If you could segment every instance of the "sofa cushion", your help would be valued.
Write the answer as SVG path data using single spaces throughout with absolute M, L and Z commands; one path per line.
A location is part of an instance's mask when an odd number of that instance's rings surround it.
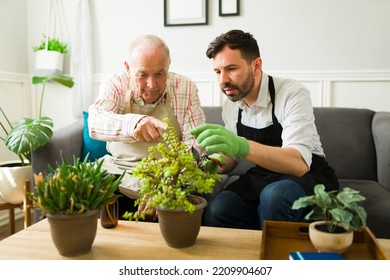
M 84 159 L 89 152 L 89 160 L 93 161 L 103 156 L 108 153 L 106 149 L 106 143 L 105 141 L 101 141 L 91 138 L 89 134 L 88 123 L 88 112 L 83 111 L 83 115 L 84 119 L 83 138 L 82 152 L 81 159 L 84 160 Z
M 375 143 L 377 155 L 378 175 L 378 181 L 390 191 L 390 174 L 389 170 L 390 164 L 390 112 L 377 112 L 373 119 L 372 128 L 373 132 L 373 136 Z
M 377 182 L 368 180 L 350 180 L 340 179 L 340 189 L 345 187 L 349 187 L 358 191 L 367 199 L 361 202 L 361 204 L 365 209 L 368 215 L 367 220 L 367 225 L 377 238 L 390 238 L 390 233 L 388 229 L 388 224 L 390 209 L 390 198 L 389 193 L 382 185 Z
M 344 108 L 324 107 L 314 107 L 315 121 L 322 145 L 328 162 L 334 168 L 338 178 L 349 179 L 360 179 L 377 181 L 377 167 L 376 152 L 372 132 L 372 121 L 375 112 L 367 109 Z

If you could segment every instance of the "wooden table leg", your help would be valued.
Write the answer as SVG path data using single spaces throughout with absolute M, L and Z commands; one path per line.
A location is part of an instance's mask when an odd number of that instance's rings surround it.
M 24 222 L 24 228 L 26 228 L 30 226 L 31 224 L 31 202 L 27 195 L 30 191 L 30 181 L 26 181 L 25 184 L 24 188 L 25 192 L 23 203 Z
M 23 211 L 24 217 L 24 228 L 25 228 L 29 227 L 32 223 L 32 217 L 31 213 L 32 203 L 28 197 L 27 193 L 31 192 L 30 191 L 30 182 L 28 179 L 25 183 L 24 188 L 25 192 L 23 200 L 23 203 L 18 204 L 4 203 L 0 204 L 0 210 L 4 210 L 8 209 L 9 211 L 9 221 L 10 231 L 11 235 L 15 233 L 16 232 L 15 221 L 15 214 L 14 210 L 15 208 L 19 208 Z
M 9 208 L 9 219 L 10 233 L 11 235 L 15 233 L 15 217 L 14 208 Z

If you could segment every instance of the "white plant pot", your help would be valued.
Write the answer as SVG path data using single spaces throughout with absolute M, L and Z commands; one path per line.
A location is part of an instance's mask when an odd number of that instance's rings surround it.
M 316 227 L 316 225 L 324 224 L 324 221 L 319 221 L 309 224 L 309 237 L 314 247 L 320 252 L 335 252 L 342 253 L 346 251 L 352 244 L 353 240 L 353 231 L 351 228 L 349 231 L 342 233 L 330 233 L 318 230 Z
M 15 166 L 21 162 L 15 161 L 11 161 L 9 162 L 4 162 L 0 163 L 0 197 L 6 202 L 13 204 L 18 204 L 23 202 L 25 194 L 24 186 L 26 180 L 32 181 L 32 165 L 24 166 Z M 9 167 L 4 165 L 8 165 L 10 164 L 14 165 Z
M 64 54 L 56 51 L 40 50 L 35 52 L 36 55 L 35 60 L 35 75 L 38 76 L 48 76 L 53 75 L 62 74 L 63 70 L 63 66 Z

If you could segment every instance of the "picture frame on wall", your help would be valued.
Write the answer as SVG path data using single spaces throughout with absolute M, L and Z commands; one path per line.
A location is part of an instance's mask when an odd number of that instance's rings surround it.
M 240 15 L 239 4 L 239 0 L 219 0 L 219 16 L 236 16 Z
M 178 26 L 201 25 L 208 25 L 208 0 L 188 0 L 184 1 L 180 0 L 164 0 L 164 26 Z

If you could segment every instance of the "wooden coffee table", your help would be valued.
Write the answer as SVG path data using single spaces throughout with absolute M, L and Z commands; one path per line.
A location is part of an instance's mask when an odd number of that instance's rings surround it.
M 166 259 L 171 260 L 193 260 L 212 259 L 217 260 L 260 259 L 261 231 L 251 230 L 245 230 L 211 227 L 201 227 L 195 246 L 179 249 L 169 247 L 165 242 L 160 232 L 158 223 L 119 221 L 119 225 L 115 228 L 111 229 L 102 228 L 99 223 L 96 237 L 90 252 L 81 256 L 69 258 L 60 255 L 52 242 L 48 223 L 45 219 L 5 239 L 0 242 L 0 259 L 16 260 L 29 259 L 57 260 L 68 259 L 108 260 L 112 259 L 154 260 Z
M 0 259 L 15 260 L 31 259 L 56 260 L 70 259 L 107 260 L 187 260 L 259 260 L 260 256 L 262 232 L 257 230 L 247 230 L 211 227 L 201 227 L 196 243 L 192 246 L 187 248 L 172 248 L 167 245 L 162 237 L 157 223 L 119 221 L 119 225 L 115 228 L 111 229 L 102 228 L 99 223 L 96 237 L 90 252 L 81 256 L 69 258 L 60 255 L 52 242 L 48 222 L 43 220 L 7 238 L 0 241 Z M 378 239 L 379 244 L 390 256 L 390 239 Z

